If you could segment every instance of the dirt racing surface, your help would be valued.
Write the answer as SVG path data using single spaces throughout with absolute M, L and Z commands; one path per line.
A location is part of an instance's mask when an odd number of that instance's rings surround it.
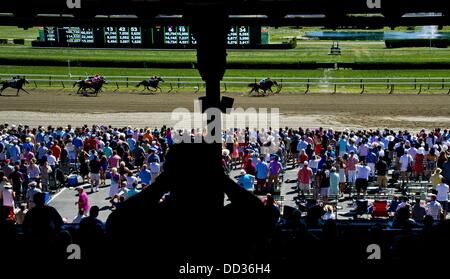
M 308 94 L 284 92 L 278 95 L 265 97 L 251 97 L 237 93 L 226 93 L 222 94 L 235 99 L 234 108 L 278 108 L 281 114 L 281 125 L 286 125 L 294 127 L 317 127 L 321 126 L 339 128 L 345 127 L 352 128 L 397 128 L 417 130 L 423 128 L 450 127 L 450 95 L 442 94 L 385 94 L 346 94 L 312 93 Z M 17 123 L 33 125 L 68 125 L 97 124 L 104 125 L 159 126 L 163 124 L 172 125 L 170 118 L 170 112 L 177 108 L 186 108 L 193 112 L 194 103 L 193 101 L 204 94 L 200 93 L 196 94 L 188 92 L 165 93 L 152 95 L 148 93 L 128 92 L 102 92 L 96 97 L 92 96 L 86 97 L 70 91 L 44 90 L 34 89 L 28 94 L 21 92 L 17 98 L 15 92 L 6 90 L 0 98 L 0 122 L 9 123 Z

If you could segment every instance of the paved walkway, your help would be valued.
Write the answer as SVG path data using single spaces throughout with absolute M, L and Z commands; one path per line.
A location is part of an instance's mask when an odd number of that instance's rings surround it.
M 56 208 L 64 219 L 65 218 L 69 223 L 77 216 L 77 207 L 75 203 L 78 199 L 78 192 L 72 187 L 69 188 L 64 188 L 52 196 L 50 201 L 50 205 Z M 111 212 L 111 203 L 105 198 L 108 196 L 110 180 L 106 180 L 106 186 L 101 187 L 99 192 L 90 193 L 90 184 L 84 184 L 85 190 L 88 194 L 89 200 L 91 206 L 96 205 L 100 208 L 100 213 L 99 218 L 104 221 L 105 221 Z M 295 204 L 294 197 L 298 196 L 295 190 L 297 173 L 298 169 L 293 169 L 289 168 L 285 174 L 284 181 L 281 186 L 281 191 L 280 196 L 284 197 L 283 205 L 291 206 L 296 208 L 298 206 Z M 339 207 L 344 209 L 339 210 L 339 218 L 349 218 L 341 215 L 347 213 L 349 210 L 349 201 L 339 202 Z M 233 170 L 230 175 L 233 178 L 239 174 L 241 170 Z M 81 178 L 79 178 L 80 184 L 81 182 Z

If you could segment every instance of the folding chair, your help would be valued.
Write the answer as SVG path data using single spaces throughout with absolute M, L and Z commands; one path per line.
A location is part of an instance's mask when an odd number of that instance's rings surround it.
M 373 218 L 382 217 L 389 217 L 388 209 L 388 205 L 387 200 L 375 200 L 373 204 L 373 208 L 372 215 Z

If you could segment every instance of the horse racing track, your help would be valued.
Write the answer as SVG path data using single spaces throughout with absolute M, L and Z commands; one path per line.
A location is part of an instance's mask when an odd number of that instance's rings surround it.
M 311 94 L 281 92 L 281 94 L 265 97 L 250 97 L 243 93 L 223 93 L 224 96 L 235 98 L 234 108 L 278 108 L 281 115 L 281 125 L 293 127 L 301 126 L 305 127 L 362 128 L 403 128 L 416 130 L 422 128 L 446 127 L 450 126 L 450 96 L 445 94 L 411 94 L 401 93 L 389 94 L 385 93 L 349 94 L 309 93 Z M 85 124 L 150 126 L 171 125 L 170 112 L 177 108 L 186 108 L 192 112 L 194 108 L 194 100 L 203 95 L 203 93 L 184 92 L 151 94 L 142 92 L 109 91 L 100 93 L 98 97 L 77 95 L 74 91 L 67 90 L 63 91 L 51 90 L 31 89 L 29 94 L 20 94 L 17 98 L 14 91 L 4 90 L 4 96 L 0 96 L 1 106 L 0 118 L 2 122 L 30 124 L 31 125 L 50 125 Z

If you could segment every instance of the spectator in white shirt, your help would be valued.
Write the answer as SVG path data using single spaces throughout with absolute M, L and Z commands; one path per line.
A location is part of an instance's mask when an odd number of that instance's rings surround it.
M 151 163 L 149 165 L 149 169 L 151 173 L 151 184 L 153 184 L 158 176 L 159 176 L 160 172 L 160 164 L 156 162 L 157 161 L 153 159 Z
M 131 189 L 135 183 L 136 185 L 137 183 L 138 182 L 136 177 L 135 177 L 131 171 L 128 171 L 125 175 L 127 184 L 127 188 Z
M 14 208 L 15 208 L 14 204 L 14 200 L 15 196 L 13 191 L 12 186 L 10 183 L 6 183 L 3 187 L 2 193 L 1 198 L 2 196 L 2 206 L 8 208 L 9 212 L 8 217 L 8 219 L 13 220 L 14 220 Z
M 400 170 L 402 178 L 402 184 L 403 186 L 406 180 L 406 183 L 409 183 L 409 179 L 410 173 L 412 169 L 412 164 L 413 160 L 411 156 L 407 153 L 406 153 L 402 155 L 399 160 L 400 166 Z
M 46 156 L 47 158 L 48 165 L 54 170 L 56 165 L 57 161 L 56 157 L 54 156 L 52 151 L 50 150 L 49 150 Z
M 441 205 L 443 209 L 444 219 L 445 219 L 447 214 L 448 200 L 449 186 L 443 182 L 446 180 L 443 177 L 441 183 L 436 186 L 437 196 L 437 200 Z
M 441 204 L 437 201 L 435 200 L 437 199 L 436 195 L 432 194 L 431 196 L 431 200 L 427 205 L 426 207 L 427 211 L 427 215 L 431 216 L 435 221 L 438 220 L 440 220 L 440 215 L 442 212 L 442 208 Z
M 363 160 L 362 164 L 357 164 L 356 167 L 356 178 L 355 185 L 358 197 L 362 189 L 364 195 L 366 195 L 368 185 L 368 181 L 370 172 L 370 167 L 368 167 L 366 162 L 364 161 Z

